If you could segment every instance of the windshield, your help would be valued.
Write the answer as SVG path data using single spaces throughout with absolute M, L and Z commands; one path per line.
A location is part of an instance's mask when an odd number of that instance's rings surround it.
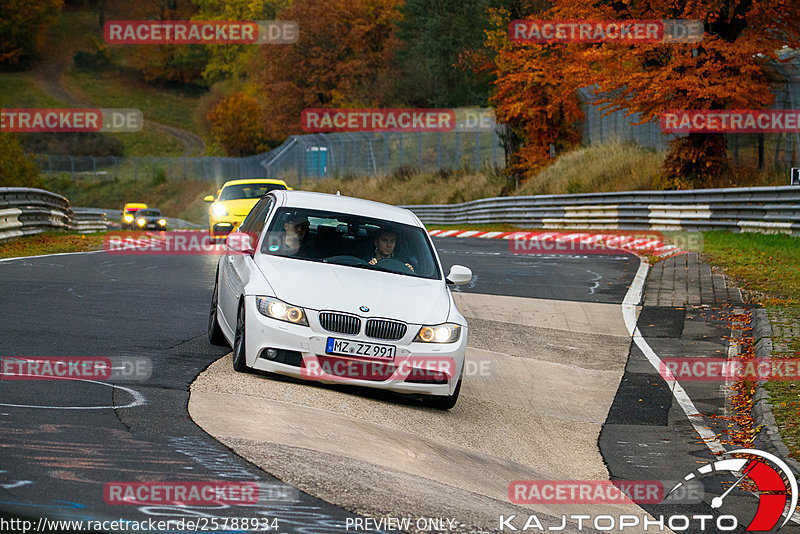
M 280 208 L 273 218 L 261 247 L 261 254 L 283 256 L 308 261 L 342 265 L 355 268 L 382 271 L 422 278 L 440 279 L 440 272 L 433 252 L 423 228 L 350 214 L 294 208 Z
M 222 189 L 218 200 L 221 201 L 243 199 L 258 199 L 273 190 L 284 190 L 287 188 L 280 184 L 274 184 L 254 183 L 252 184 L 236 184 L 227 186 Z
M 141 209 L 135 212 L 138 217 L 151 217 L 160 216 L 161 214 L 159 210 L 155 209 Z

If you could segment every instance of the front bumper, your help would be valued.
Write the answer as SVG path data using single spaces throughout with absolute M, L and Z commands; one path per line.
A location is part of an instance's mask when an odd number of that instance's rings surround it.
M 211 238 L 224 238 L 230 233 L 236 230 L 243 221 L 244 217 L 229 215 L 228 216 L 220 217 L 211 216 L 209 219 L 209 233 Z
M 452 395 L 463 370 L 467 339 L 467 329 L 464 325 L 459 340 L 453 343 L 441 344 L 411 342 L 421 325 L 409 324 L 407 334 L 399 341 L 389 341 L 369 338 L 362 335 L 346 335 L 326 331 L 320 325 L 315 311 L 307 310 L 309 326 L 296 325 L 266 317 L 257 310 L 255 296 L 246 296 L 245 300 L 247 365 L 252 368 L 308 380 L 378 388 L 408 394 L 435 395 Z M 325 354 L 328 337 L 396 346 L 394 362 L 384 362 L 365 358 L 336 356 Z M 273 349 L 271 359 L 269 349 Z

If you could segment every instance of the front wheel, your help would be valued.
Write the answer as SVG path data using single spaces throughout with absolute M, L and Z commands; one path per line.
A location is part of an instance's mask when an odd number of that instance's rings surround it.
M 423 404 L 428 407 L 445 410 L 453 409 L 459 397 L 462 380 L 460 377 L 457 385 L 452 395 L 442 396 L 428 396 L 423 399 Z
M 211 308 L 210 308 L 207 333 L 209 342 L 215 345 L 224 346 L 229 344 L 221 329 L 218 322 L 218 284 L 215 277 L 215 284 L 212 296 Z
M 239 306 L 237 318 L 233 351 L 233 367 L 236 372 L 249 372 L 250 370 L 246 362 L 245 333 L 245 313 L 244 302 L 242 301 Z

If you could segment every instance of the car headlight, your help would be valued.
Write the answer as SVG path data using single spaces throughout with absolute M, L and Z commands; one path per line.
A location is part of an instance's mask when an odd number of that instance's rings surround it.
M 451 343 L 459 340 L 461 327 L 453 323 L 445 323 L 438 325 L 421 327 L 414 340 L 415 342 L 436 343 Z
M 259 296 L 256 297 L 257 307 L 260 313 L 268 317 L 287 322 L 301 325 L 308 326 L 307 318 L 303 309 L 286 303 L 276 298 Z
M 134 218 L 133 215 L 127 214 L 125 214 L 123 218 L 123 219 L 126 223 L 130 223 L 133 222 Z
M 146 222 L 147 221 L 143 218 L 141 218 L 137 220 L 137 224 L 140 226 L 145 226 Z
M 161 226 L 165 226 L 166 224 L 166 220 L 162 218 L 158 220 L 158 224 Z
M 214 203 L 211 207 L 213 215 L 220 217 L 226 216 L 229 214 L 228 213 L 224 205 L 219 203 Z

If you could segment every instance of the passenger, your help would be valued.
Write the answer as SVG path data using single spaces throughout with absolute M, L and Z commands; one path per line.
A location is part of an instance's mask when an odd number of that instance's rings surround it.
M 296 213 L 287 218 L 283 226 L 284 231 L 279 241 L 278 248 L 273 249 L 274 245 L 269 248 L 270 252 L 275 254 L 305 258 L 311 258 L 314 251 L 309 239 L 307 237 L 310 224 L 306 216 L 298 213 Z
M 384 228 L 378 232 L 374 241 L 375 249 L 373 256 L 368 263 L 375 266 L 379 261 L 387 259 L 395 259 L 399 261 L 404 261 L 394 256 L 394 252 L 397 241 L 397 231 L 389 228 Z M 404 262 L 405 266 L 409 268 L 413 273 L 414 269 L 411 264 Z

